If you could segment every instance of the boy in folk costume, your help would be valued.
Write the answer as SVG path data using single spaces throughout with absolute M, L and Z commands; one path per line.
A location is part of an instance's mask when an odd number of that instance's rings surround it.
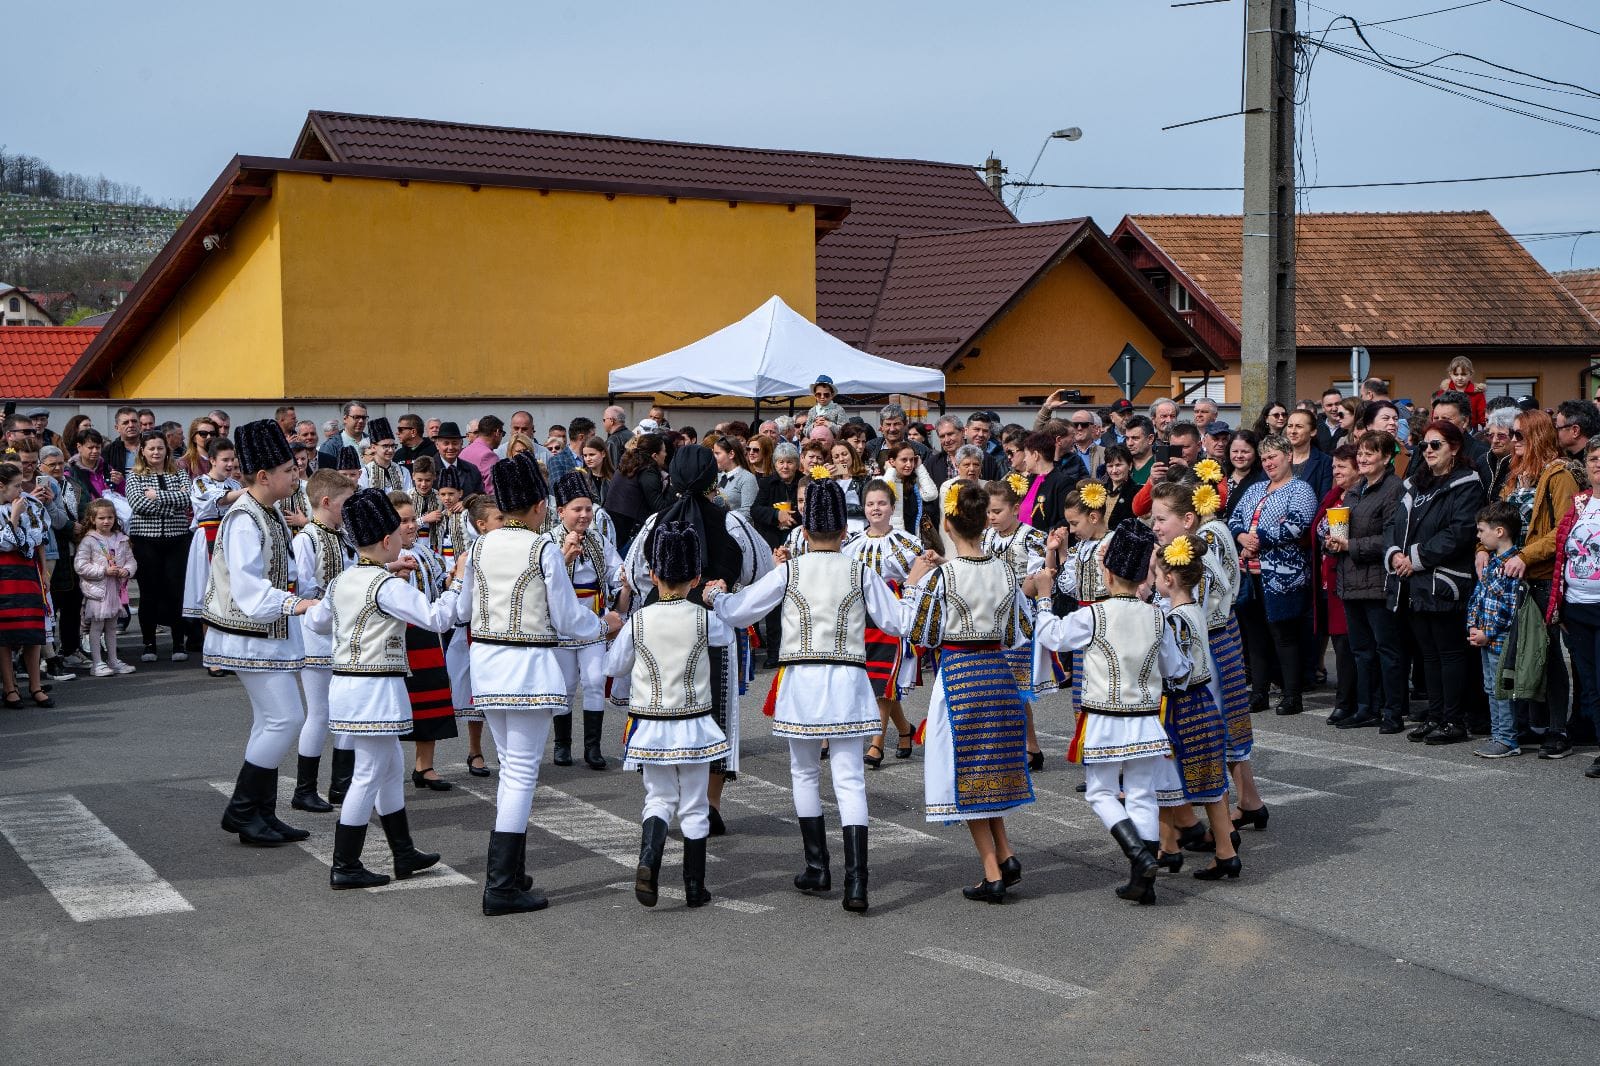
M 627 600 L 622 581 L 622 558 L 594 526 L 596 508 L 589 479 L 575 469 L 560 477 L 553 489 L 559 515 L 551 533 L 567 559 L 567 569 L 575 594 L 599 617 L 614 606 L 619 615 L 627 615 Z M 558 766 L 572 766 L 572 707 L 581 699 L 583 710 L 583 762 L 592 770 L 605 770 L 608 764 L 601 750 L 605 703 L 605 638 L 597 638 L 563 641 L 559 653 L 569 688 L 567 709 L 556 714 L 553 723 L 553 763 Z
M 405 682 L 408 672 L 404 629 L 409 625 L 437 633 L 449 628 L 457 608 L 457 591 L 447 588 L 434 603 L 387 568 L 400 560 L 400 518 L 388 496 L 377 489 L 362 489 L 346 500 L 343 515 L 352 539 L 360 545 L 358 564 L 334 576 L 321 602 L 306 616 L 307 629 L 332 635 L 331 705 L 338 708 L 329 725 L 335 733 L 352 737 L 355 751 L 354 775 L 341 810 L 335 836 L 330 885 L 335 890 L 373 887 L 389 883 L 390 877 L 367 870 L 360 861 L 371 812 L 376 809 L 393 855 L 395 879 L 404 880 L 438 862 L 438 854 L 418 852 L 411 839 L 404 803 L 404 767 L 399 735 L 412 729 L 412 713 Z
M 289 530 L 274 505 L 291 494 L 297 483 L 295 462 L 279 425 L 265 418 L 239 427 L 236 440 L 239 463 L 249 487 L 225 513 L 216 539 L 202 615 L 207 627 L 204 645 L 204 666 L 236 671 L 250 700 L 253 722 L 236 786 L 221 820 L 222 828 L 249 845 L 272 846 L 307 838 L 310 834 L 276 819 L 278 768 L 305 716 L 297 676 L 305 664 L 300 625 L 291 622 L 318 602 L 293 593 Z
M 429 546 L 437 555 L 437 547 L 432 534 L 433 527 L 443 516 L 440 499 L 435 489 L 437 469 L 430 456 L 418 456 L 409 466 L 412 479 L 412 487 L 409 496 L 414 507 L 421 537 L 428 541 Z
M 847 525 L 845 492 L 824 468 L 812 470 L 803 522 L 810 549 L 797 559 L 790 559 L 739 593 L 729 594 L 721 580 L 706 584 L 705 600 L 722 620 L 735 627 L 748 626 L 781 604 L 783 610 L 773 734 L 789 741 L 794 803 L 804 840 L 805 870 L 794 879 L 796 887 L 807 894 L 825 892 L 832 886 L 820 792 L 822 741 L 828 740 L 832 780 L 843 826 L 845 862 L 844 909 L 862 913 L 868 906 L 868 816 L 864 772 L 864 742 L 881 728 L 875 697 L 867 670 L 866 633 L 869 615 L 889 637 L 905 636 L 898 599 L 879 575 L 861 561 L 840 552 Z
M 458 736 L 451 687 L 440 631 L 409 623 L 404 630 L 409 673 L 405 685 L 412 713 L 413 727 L 399 739 L 414 744 L 415 756 L 411 777 L 415 787 L 448 792 L 453 786 L 434 770 L 436 742 Z M 401 549 L 397 561 L 388 567 L 431 603 L 439 599 L 446 586 L 447 576 L 439 560 L 418 536 L 414 506 L 408 494 L 395 490 L 386 495 L 401 520 L 398 534 Z
M 245 490 L 237 478 L 237 457 L 233 443 L 223 436 L 209 440 L 207 451 L 210 463 L 209 470 L 191 482 L 192 537 L 187 563 L 182 614 L 185 618 L 200 619 L 203 610 L 202 603 L 209 574 L 213 546 L 223 515 Z
M 1053 650 L 1079 650 L 1081 712 L 1068 757 L 1085 764 L 1088 801 L 1130 861 L 1130 881 L 1115 891 L 1119 897 L 1143 904 L 1153 903 L 1159 833 L 1155 786 L 1160 760 L 1172 750 L 1159 718 L 1164 679 L 1184 677 L 1190 669 L 1158 607 L 1137 598 L 1148 574 L 1157 535 L 1135 518 L 1123 521 L 1108 539 L 1101 559 L 1110 598 L 1059 618 L 1051 611 L 1049 592 L 1056 577 L 1047 569 L 1027 580 L 1027 592 L 1036 598 L 1035 638 Z
M 345 475 L 354 483 L 359 483 L 363 475 L 363 459 L 357 449 L 351 446 L 342 446 L 338 451 L 335 464 L 337 472 Z
M 306 718 L 299 734 L 296 788 L 290 805 L 296 809 L 325 814 L 342 801 L 353 774 L 354 752 L 349 736 L 335 736 L 328 797 L 325 801 L 317 792 L 321 754 L 328 735 L 329 695 L 332 676 L 332 639 L 326 634 L 307 629 L 302 635 L 305 652 L 305 667 L 300 676 L 306 704 Z M 356 489 L 349 479 L 333 470 L 318 470 L 306 483 L 311 506 L 309 517 L 291 543 L 297 592 L 312 598 L 321 598 L 336 576 L 355 563 L 356 556 L 343 532 L 343 507 Z
M 448 467 L 438 472 L 435 488 L 438 498 L 438 517 L 429 524 L 430 547 L 440 556 L 446 567 L 453 567 L 454 557 L 459 554 L 466 554 L 476 537 L 463 501 L 463 479 L 458 467 Z
M 359 479 L 359 488 L 374 488 L 387 492 L 392 491 L 411 492 L 413 485 L 411 472 L 403 465 L 393 460 L 398 444 L 388 418 L 378 417 L 370 420 L 368 424 L 368 435 L 372 445 L 372 457 L 370 461 L 363 463 Z
M 461 584 L 460 613 L 471 619 L 470 669 L 474 708 L 488 722 L 500 760 L 495 827 L 490 837 L 482 910 L 488 916 L 540 910 L 549 904 L 545 897 L 532 891 L 526 872 L 526 833 L 541 758 L 550 730 L 552 715 L 567 706 L 568 688 L 557 650 L 562 640 L 592 640 L 617 631 L 622 621 L 613 613 L 603 618 L 578 600 L 566 568 L 579 549 L 572 545 L 570 559 L 553 537 L 536 532 L 548 508 L 545 478 L 529 452 L 495 463 L 490 472 L 494 494 L 505 522 L 474 541 Z
M 706 842 L 710 833 L 708 788 L 710 764 L 726 754 L 730 745 L 714 719 L 708 642 L 727 624 L 684 597 L 699 580 L 700 538 L 691 524 L 666 523 L 657 532 L 652 546 L 651 577 L 659 598 L 635 612 L 605 655 L 605 673 L 612 676 L 631 678 L 625 769 L 641 769 L 646 792 L 635 894 L 640 903 L 652 908 L 658 900 L 658 876 L 671 819 L 677 814 L 684 839 L 683 874 L 687 906 L 701 907 L 712 899 L 705 887 Z

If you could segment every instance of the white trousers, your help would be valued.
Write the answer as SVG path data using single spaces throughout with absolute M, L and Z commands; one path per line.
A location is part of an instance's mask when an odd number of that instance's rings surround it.
M 346 825 L 366 825 L 374 808 L 381 817 L 404 807 L 404 759 L 400 742 L 397 736 L 351 736 L 355 754 L 352 780 L 341 807 L 339 821 Z
M 1162 756 L 1153 755 L 1115 762 L 1086 763 L 1086 800 L 1107 829 L 1126 819 L 1132 819 L 1142 840 L 1159 840 L 1158 807 L 1155 792 L 1156 775 Z M 1124 800 L 1118 801 L 1119 776 Z
M 585 711 L 601 711 L 606 710 L 604 662 L 607 647 L 603 642 L 576 648 L 557 648 L 557 656 L 564 674 L 568 693 L 567 710 L 558 713 L 568 713 L 579 705 Z
M 866 826 L 868 818 L 863 755 L 867 737 L 829 738 L 829 760 L 834 794 L 839 808 L 841 825 Z M 797 817 L 816 817 L 822 814 L 820 789 L 822 740 L 790 738 L 789 742 L 793 800 Z
M 331 668 L 307 667 L 300 673 L 305 702 L 306 717 L 299 734 L 298 755 L 310 758 L 320 756 L 328 735 L 329 695 L 332 675 Z M 351 750 L 354 746 L 354 736 L 346 734 L 334 734 L 333 745 L 336 750 Z
M 539 773 L 539 765 L 550 731 L 552 715 L 548 710 L 522 710 L 486 709 L 484 715 L 492 736 L 499 763 L 495 832 L 526 833 Z
M 241 671 L 237 674 L 250 700 L 252 711 L 252 724 L 245 752 L 245 760 L 258 767 L 277 768 L 294 742 L 305 717 L 296 671 Z
M 684 839 L 689 840 L 705 838 L 710 834 L 708 789 L 710 770 L 710 763 L 669 765 L 647 764 L 641 767 L 646 794 L 642 819 L 661 818 L 670 826 L 676 813 Z

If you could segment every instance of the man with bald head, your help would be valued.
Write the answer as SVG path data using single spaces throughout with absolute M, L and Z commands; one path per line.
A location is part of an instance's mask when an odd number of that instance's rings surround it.
M 619 467 L 627 443 L 633 438 L 633 434 L 627 424 L 626 412 L 619 406 L 613 405 L 606 407 L 602 415 L 602 428 L 605 435 L 606 446 L 613 468 Z

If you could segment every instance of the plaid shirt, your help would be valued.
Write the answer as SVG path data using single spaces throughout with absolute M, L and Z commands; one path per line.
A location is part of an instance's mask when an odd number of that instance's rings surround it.
M 1515 554 L 1515 548 L 1509 548 L 1494 557 L 1486 564 L 1483 576 L 1471 595 L 1467 610 L 1467 628 L 1481 630 L 1490 640 L 1490 650 L 1497 654 L 1503 652 L 1506 638 L 1514 622 L 1516 606 L 1516 597 L 1520 582 L 1504 573 L 1505 561 Z

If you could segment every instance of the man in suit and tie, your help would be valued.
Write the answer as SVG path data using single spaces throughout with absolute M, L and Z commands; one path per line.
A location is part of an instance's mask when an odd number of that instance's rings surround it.
M 458 470 L 462 480 L 463 496 L 483 492 L 483 481 L 479 470 L 470 463 L 461 460 L 463 436 L 458 424 L 453 421 L 446 421 L 441 423 L 434 440 L 441 468 L 453 468 Z

